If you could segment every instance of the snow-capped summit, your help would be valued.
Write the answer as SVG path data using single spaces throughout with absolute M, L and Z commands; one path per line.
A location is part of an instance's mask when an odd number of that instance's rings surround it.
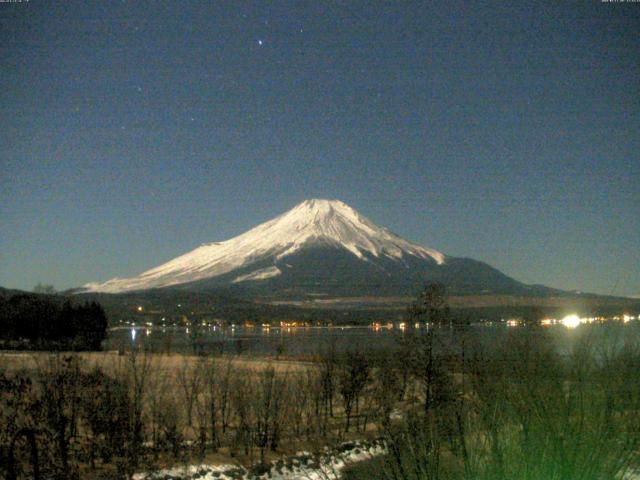
M 231 275 L 230 283 L 256 282 L 280 276 L 284 269 L 291 268 L 286 259 L 295 257 L 308 250 L 321 248 L 347 252 L 355 260 L 375 265 L 383 271 L 390 260 L 407 268 L 407 260 L 426 262 L 435 266 L 444 264 L 447 259 L 444 254 L 412 243 L 377 225 L 340 200 L 310 199 L 299 204 L 289 211 L 242 234 L 227 241 L 204 244 L 192 251 L 132 278 L 115 278 L 103 283 L 91 283 L 84 286 L 84 291 L 113 293 L 173 286 Z
M 338 200 L 312 199 L 303 202 L 281 216 L 250 231 L 244 235 L 257 234 L 270 244 L 287 247 L 277 255 L 279 259 L 298 250 L 305 245 L 322 243 L 347 249 L 357 257 L 363 259 L 367 253 L 376 257 L 383 255 L 400 259 L 406 253 L 424 258 L 431 257 L 438 263 L 443 263 L 445 257 L 442 253 L 413 244 L 399 237 L 388 230 L 375 224 L 346 204 Z

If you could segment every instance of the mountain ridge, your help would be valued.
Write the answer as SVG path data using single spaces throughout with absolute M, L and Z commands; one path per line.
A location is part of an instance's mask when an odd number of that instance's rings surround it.
M 319 294 L 339 296 L 412 294 L 426 282 L 444 283 L 454 294 L 500 293 L 530 295 L 542 295 L 560 292 L 556 289 L 521 283 L 487 264 L 473 259 L 448 256 L 436 250 L 413 243 L 378 225 L 340 200 L 307 199 L 284 213 L 226 241 L 206 243 L 189 252 L 131 278 L 115 278 L 102 283 L 88 283 L 78 291 L 88 293 L 122 293 L 153 289 L 172 288 L 194 290 L 223 289 L 249 296 L 293 298 Z
M 276 262 L 287 257 L 308 246 L 326 246 L 346 249 L 360 260 L 366 261 L 383 256 L 400 259 L 407 254 L 443 264 L 446 256 L 439 252 L 405 240 L 384 227 L 380 227 L 344 203 L 338 200 L 310 199 L 299 204 L 287 212 L 227 241 L 206 243 L 187 253 L 129 279 L 114 278 L 103 283 L 90 283 L 83 286 L 86 291 L 117 293 L 152 288 L 168 287 L 224 275 L 234 270 L 267 258 L 273 258 Z M 247 274 L 236 278 L 236 282 L 257 280 L 268 277 Z M 271 268 L 271 276 L 280 275 L 275 269 Z

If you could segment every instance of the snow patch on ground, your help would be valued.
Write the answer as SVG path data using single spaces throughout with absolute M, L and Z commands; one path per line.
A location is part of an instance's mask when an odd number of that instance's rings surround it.
M 299 452 L 295 455 L 271 462 L 265 465 L 256 465 L 249 469 L 233 465 L 194 465 L 144 473 L 138 473 L 133 476 L 133 480 L 256 480 L 260 479 L 283 480 L 336 480 L 340 478 L 341 472 L 344 468 L 352 464 L 387 453 L 383 441 L 374 442 L 347 442 L 340 445 L 337 449 L 331 450 L 327 448 L 320 454 L 312 454 L 308 452 Z

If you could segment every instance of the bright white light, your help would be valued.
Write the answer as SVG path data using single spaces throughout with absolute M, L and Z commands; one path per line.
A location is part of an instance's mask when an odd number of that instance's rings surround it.
M 565 327 L 570 328 L 576 328 L 581 322 L 581 318 L 574 314 L 571 315 L 565 316 L 561 321 L 561 322 Z
M 133 328 L 131 330 L 131 337 L 132 341 L 135 341 L 136 335 L 136 330 L 137 329 Z

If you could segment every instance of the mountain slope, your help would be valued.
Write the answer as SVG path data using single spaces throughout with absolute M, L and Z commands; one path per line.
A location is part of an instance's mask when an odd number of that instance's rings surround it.
M 454 293 L 544 294 L 549 289 L 524 285 L 482 262 L 447 256 L 437 251 L 412 243 L 377 225 L 341 201 L 313 199 L 303 202 L 284 214 L 228 241 L 205 244 L 188 253 L 132 278 L 116 278 L 103 283 L 89 283 L 82 288 L 86 292 L 120 293 L 158 288 L 173 288 L 203 290 L 217 288 L 266 296 L 336 295 L 380 295 L 411 294 L 428 280 L 445 283 Z
M 401 260 L 405 254 L 442 264 L 446 257 L 439 252 L 408 242 L 386 229 L 376 225 L 342 202 L 325 200 L 307 200 L 284 214 L 228 241 L 205 244 L 188 253 L 157 267 L 147 271 L 136 277 L 124 279 L 116 278 L 103 283 L 93 283 L 83 286 L 87 291 L 120 292 L 164 287 L 192 282 L 223 275 L 245 266 L 259 263 L 266 259 L 280 260 L 308 247 L 334 247 L 347 250 L 357 258 L 365 262 L 372 258 L 389 257 Z M 271 264 L 266 271 L 235 279 L 239 282 L 272 277 L 281 273 Z

